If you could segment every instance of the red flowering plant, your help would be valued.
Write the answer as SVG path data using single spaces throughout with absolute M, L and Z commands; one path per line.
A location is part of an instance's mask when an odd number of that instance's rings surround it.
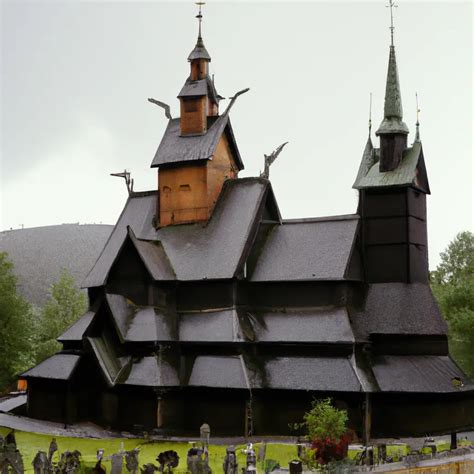
M 348 447 L 351 438 L 348 432 L 347 427 L 348 416 L 346 410 L 338 409 L 333 406 L 330 398 L 319 400 L 312 401 L 312 409 L 304 414 L 303 422 L 297 426 L 305 429 L 308 437 L 311 443 L 311 451 L 304 456 L 304 462 L 309 465 L 315 463 L 319 465 L 324 465 L 336 461 L 341 461 L 347 457 Z

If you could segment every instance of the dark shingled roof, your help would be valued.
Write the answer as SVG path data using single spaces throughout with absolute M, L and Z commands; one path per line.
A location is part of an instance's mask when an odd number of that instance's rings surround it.
M 281 357 L 267 360 L 263 370 L 253 369 L 252 374 L 252 387 L 257 388 L 264 388 L 298 390 L 329 391 L 342 391 L 357 392 L 361 391 L 361 386 L 348 357 Z
M 106 294 L 106 300 L 111 312 L 120 340 L 126 342 L 140 342 L 171 341 L 176 339 L 175 331 L 174 329 L 176 317 L 172 315 L 167 315 L 161 308 L 149 306 L 149 307 L 138 306 L 134 304 L 121 295 L 111 294 Z
M 207 95 L 208 83 L 206 79 L 192 81 L 188 79 L 178 95 L 178 97 L 194 97 Z
M 97 260 L 82 284 L 83 287 L 91 287 L 102 286 L 105 282 L 111 267 L 121 248 L 128 233 L 127 226 L 131 228 L 136 236 L 153 239 L 155 232 L 153 228 L 152 223 L 156 208 L 156 192 L 133 195 L 129 197 L 118 221 Z
M 150 307 L 143 307 L 136 310 L 130 322 L 126 337 L 126 342 L 146 342 L 163 341 L 163 342 L 176 340 L 175 329 L 174 330 L 176 315 L 168 315 L 158 308 Z
M 129 235 L 145 266 L 153 278 L 158 281 L 159 280 L 164 281 L 177 279 L 175 275 L 168 258 L 160 242 L 153 242 L 140 240 L 136 238 L 131 228 L 129 228 Z
M 414 283 L 408 284 L 391 282 L 393 283 L 381 283 L 368 285 L 364 308 L 355 309 L 351 314 L 351 320 L 353 324 L 354 333 L 363 337 L 373 334 L 444 335 L 447 331 L 447 326 L 440 312 L 429 286 L 422 283 Z
M 232 278 L 240 268 L 260 209 L 268 186 L 268 181 L 257 178 L 246 178 L 226 181 L 211 218 L 207 225 L 197 224 L 169 226 L 156 231 L 151 223 L 156 205 L 156 193 L 130 198 L 111 236 L 98 260 L 83 284 L 88 287 L 101 286 L 105 283 L 109 272 L 127 236 L 127 225 L 131 228 L 138 239 L 154 241 L 159 240 L 178 280 L 184 281 L 210 279 L 225 279 Z
M 201 36 L 199 36 L 197 40 L 197 42 L 194 48 L 191 52 L 188 57 L 188 61 L 191 61 L 197 59 L 206 59 L 210 61 L 211 61 L 211 58 L 206 48 L 205 47 L 203 40 Z
M 180 384 L 178 374 L 174 367 L 164 360 L 163 357 L 155 356 L 157 357 L 144 357 L 138 361 L 132 364 L 129 376 L 124 383 L 126 385 L 146 386 L 155 387 L 166 387 L 179 386 Z
M 264 281 L 343 280 L 345 276 L 357 232 L 359 217 L 355 215 L 310 220 L 294 221 L 284 221 L 283 225 L 275 226 L 270 233 L 258 259 L 250 280 L 255 282 Z
M 21 378 L 39 378 L 59 380 L 69 380 L 77 365 L 80 359 L 80 355 L 66 354 L 57 354 L 50 357 L 31 369 L 20 375 Z
M 95 311 L 88 311 L 83 315 L 64 332 L 57 340 L 60 342 L 81 341 L 85 333 L 93 319 L 95 315 Z
M 243 340 L 239 325 L 237 314 L 235 309 L 228 309 L 230 310 L 196 313 L 180 313 L 179 336 L 180 341 L 191 342 L 235 342 Z
M 417 392 L 438 393 L 455 392 L 474 389 L 474 385 L 470 384 L 466 377 L 449 356 L 376 356 L 373 360 L 373 371 L 381 390 L 388 392 Z M 462 388 L 452 381 L 456 376 L 464 385 Z
M 263 203 L 263 199 L 268 185 L 268 181 L 255 178 L 245 178 L 226 181 L 210 220 L 205 227 L 198 224 L 163 227 L 157 231 L 156 238 L 161 242 L 175 272 L 177 279 L 183 281 L 187 280 L 224 279 L 232 278 L 239 270 L 259 211 Z
M 262 388 L 325 391 L 346 391 L 357 392 L 361 391 L 361 387 L 348 358 L 342 357 L 285 357 L 269 359 L 257 362 L 252 362 L 252 358 L 245 359 L 241 356 L 198 356 L 194 363 L 188 385 L 193 386 L 224 388 L 246 389 L 250 388 L 257 389 Z
M 65 224 L 61 225 L 32 228 L 0 232 L 0 252 L 7 252 L 14 265 L 14 272 L 18 279 L 18 290 L 31 304 L 42 305 L 47 299 L 50 286 L 60 278 L 62 269 L 69 271 L 79 286 L 90 270 L 103 248 L 114 227 L 107 225 L 92 225 Z
M 248 379 L 244 362 L 242 356 L 197 356 L 194 362 L 188 385 L 193 386 L 224 388 L 246 389 L 249 387 L 248 383 Z
M 257 341 L 264 342 L 294 342 L 317 343 L 334 343 L 338 342 L 349 343 L 354 342 L 354 338 L 351 328 L 346 308 L 325 307 L 323 308 L 297 309 L 289 310 L 285 312 L 266 312 L 255 316 L 252 325 Z
M 230 121 L 229 115 L 225 113 L 216 119 L 213 116 L 208 122 L 208 128 L 207 132 L 201 135 L 187 136 L 181 136 L 180 127 L 180 118 L 170 120 L 150 167 L 158 167 L 165 164 L 169 164 L 212 159 L 214 152 L 223 133 L 226 133 L 237 167 L 241 170 L 244 168 L 233 133 Z

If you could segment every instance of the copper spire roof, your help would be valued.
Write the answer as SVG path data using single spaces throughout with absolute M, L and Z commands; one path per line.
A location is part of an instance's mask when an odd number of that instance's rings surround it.
M 386 85 L 384 109 L 384 118 L 379 128 L 376 132 L 376 135 L 397 133 L 408 134 L 409 132 L 407 125 L 403 121 L 403 113 L 400 86 L 395 51 L 395 47 L 391 44 L 390 50 Z

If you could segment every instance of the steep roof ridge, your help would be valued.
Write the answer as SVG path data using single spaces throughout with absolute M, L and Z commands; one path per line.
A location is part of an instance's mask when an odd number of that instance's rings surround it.
M 356 220 L 361 218 L 358 214 L 346 214 L 344 215 L 338 215 L 317 217 L 303 218 L 283 219 L 281 224 L 293 224 L 305 223 L 328 222 L 335 221 Z

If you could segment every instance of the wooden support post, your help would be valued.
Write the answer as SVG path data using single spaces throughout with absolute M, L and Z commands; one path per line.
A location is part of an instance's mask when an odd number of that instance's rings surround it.
M 252 402 L 252 398 L 251 398 L 246 401 L 245 414 L 245 438 L 247 439 L 253 436 L 253 419 Z
M 450 449 L 452 450 L 457 449 L 457 434 L 456 432 L 452 432 L 451 434 L 451 438 Z
M 161 396 L 159 395 L 157 399 L 157 428 L 161 428 L 163 425 L 163 400 Z
M 371 437 L 371 418 L 372 414 L 371 405 L 370 394 L 365 392 L 364 411 L 364 430 L 363 437 L 365 446 L 368 447 Z

